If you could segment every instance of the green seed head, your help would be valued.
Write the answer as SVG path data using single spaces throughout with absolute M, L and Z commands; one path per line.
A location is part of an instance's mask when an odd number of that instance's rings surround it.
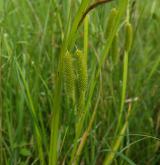
M 81 52 L 83 51 L 77 50 L 76 54 L 77 64 L 77 68 L 78 80 L 78 84 L 79 92 L 82 93 L 80 92 L 85 92 L 87 88 L 88 77 L 87 70 L 87 64 L 86 59 L 83 53 Z
M 112 31 L 113 27 L 115 23 L 115 22 L 118 12 L 116 8 L 113 8 L 111 11 L 111 12 L 109 16 L 107 25 L 105 35 L 107 39 L 109 35 Z
M 127 22 L 125 26 L 125 34 L 126 32 L 125 37 L 125 51 L 129 52 L 131 48 L 133 38 L 133 34 L 132 25 L 131 24 Z
M 111 48 L 111 53 L 113 61 L 113 63 L 117 64 L 116 63 L 118 62 L 119 56 L 119 49 L 118 44 L 119 38 L 118 34 L 116 34 L 113 40 Z
M 67 51 L 66 55 L 64 57 L 64 64 L 63 62 L 64 67 L 64 71 L 65 85 L 66 91 L 69 97 L 71 97 L 73 100 L 75 96 L 75 80 L 74 69 L 72 61 L 72 55 Z

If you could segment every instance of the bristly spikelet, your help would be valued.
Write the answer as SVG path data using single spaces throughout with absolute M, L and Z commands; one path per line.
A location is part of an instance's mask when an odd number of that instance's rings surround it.
M 132 25 L 131 24 L 127 22 L 125 26 L 125 51 L 129 52 L 131 48 L 133 38 L 133 34 Z
M 113 27 L 115 23 L 118 12 L 116 8 L 113 8 L 111 11 L 110 15 L 109 16 L 106 29 L 105 36 L 108 40 L 109 33 L 110 34 L 112 31 Z
M 72 59 L 72 55 L 67 51 L 66 55 L 64 57 L 64 65 L 63 63 L 64 67 L 64 71 L 65 85 L 66 91 L 69 97 L 73 99 L 74 101 L 75 93 L 75 80 L 74 69 Z
M 87 64 L 86 59 L 83 53 L 81 52 L 83 51 L 78 50 L 76 51 L 77 67 L 78 80 L 77 78 L 78 82 L 78 86 L 80 94 L 81 92 L 85 92 L 87 89 L 88 78 L 87 69 Z

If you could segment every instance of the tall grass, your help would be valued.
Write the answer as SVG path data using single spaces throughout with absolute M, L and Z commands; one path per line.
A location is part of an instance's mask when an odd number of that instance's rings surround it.
M 96 1 L 92 0 L 63 1 L 57 0 L 38 0 L 34 1 L 28 0 L 2 0 L 0 3 L 0 164 L 22 165 L 37 164 L 47 165 L 68 164 L 74 165 L 83 164 L 89 165 L 96 164 L 102 164 L 106 165 L 113 164 L 158 164 L 160 160 L 159 151 L 160 147 L 159 130 L 160 128 L 159 123 L 160 119 L 159 106 L 160 102 L 159 97 L 159 70 L 160 58 L 159 39 L 160 35 L 159 30 L 160 14 L 159 9 L 160 5 L 159 1 L 109 0 Z

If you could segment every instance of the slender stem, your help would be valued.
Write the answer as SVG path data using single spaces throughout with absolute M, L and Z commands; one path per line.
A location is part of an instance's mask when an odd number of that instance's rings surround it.
M 88 57 L 88 33 L 89 29 L 88 31 L 89 26 L 88 28 L 89 24 L 89 18 L 87 15 L 84 21 L 84 54 L 86 58 L 86 63 L 88 59 L 87 55 Z
M 1 164 L 3 164 L 3 155 L 1 154 L 3 154 L 2 150 L 3 152 L 2 140 L 3 136 L 2 138 L 2 114 L 3 116 L 2 111 L 2 63 L 1 52 L 2 54 L 1 49 L 2 45 L 1 44 L 2 44 L 1 39 L 0 37 L 0 165 Z M 1 34 L 1 30 L 0 32 Z

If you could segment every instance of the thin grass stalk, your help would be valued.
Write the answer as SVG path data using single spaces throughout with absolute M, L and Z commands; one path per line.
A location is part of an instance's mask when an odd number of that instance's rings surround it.
M 77 148 L 77 151 L 76 151 L 74 159 L 73 164 L 75 164 L 75 165 L 79 163 L 79 160 L 83 149 L 87 141 L 87 139 L 92 128 L 94 121 L 96 117 L 98 105 L 100 101 L 101 96 L 102 86 L 103 85 L 101 85 L 100 88 L 96 103 L 95 102 L 95 106 L 93 112 L 91 116 L 91 118 L 89 122 L 89 124 L 82 136 L 81 140 Z M 102 82 L 101 78 L 100 80 L 101 84 L 103 83 Z
M 118 119 L 117 130 L 117 132 L 120 127 L 123 113 L 124 106 L 126 95 L 127 82 L 128 68 L 128 56 L 131 48 L 132 40 L 133 36 L 132 38 L 132 28 L 131 24 L 127 22 L 126 25 L 125 29 L 126 28 L 125 44 L 125 52 L 124 56 L 123 69 L 123 76 L 122 91 L 121 100 L 120 111 Z
M 67 32 L 62 45 L 59 61 L 58 68 L 58 72 L 56 74 L 56 79 L 55 81 L 56 85 L 56 89 L 54 93 L 53 105 L 53 109 L 51 123 L 51 130 L 50 141 L 49 158 L 49 165 L 55 165 L 57 164 L 58 156 L 58 138 L 59 130 L 58 132 L 59 126 L 59 121 L 61 108 L 60 103 L 61 105 L 61 95 L 62 85 L 63 67 L 63 56 L 65 55 L 65 51 L 67 47 L 67 37 L 69 29 L 69 25 L 70 19 L 68 22 L 67 28 Z
M 122 91 L 121 100 L 120 111 L 118 119 L 117 130 L 116 132 L 119 130 L 122 118 L 124 106 L 126 94 L 127 81 L 128 67 L 128 52 L 125 52 L 124 58 L 124 62 L 122 63 L 124 63 L 123 68 L 123 76 Z
M 2 140 L 3 136 L 2 131 L 2 121 L 3 117 L 2 108 L 2 37 L 1 39 L 2 33 L 2 29 L 0 29 L 0 164 L 3 164 L 3 149 Z
M 18 63 L 16 63 L 18 68 L 18 70 L 22 79 L 26 92 L 30 108 L 30 112 L 33 120 L 34 128 L 36 137 L 38 150 L 39 154 L 40 163 L 41 165 L 45 165 L 45 162 L 43 150 L 43 143 L 41 135 L 41 131 L 39 125 L 38 126 L 38 121 L 35 108 L 32 100 L 29 88 L 27 83 L 24 77 L 21 69 Z
M 112 148 L 108 155 L 106 157 L 104 161 L 103 165 L 111 165 L 113 161 L 115 156 L 116 156 L 116 152 L 117 153 L 120 146 L 123 140 L 125 132 L 128 126 L 128 120 L 130 115 L 131 109 L 131 104 L 129 104 L 127 115 L 126 120 L 123 126 L 120 131 L 119 135 L 118 136 L 115 140 L 113 144 Z
M 88 60 L 88 45 L 89 47 L 88 43 L 88 39 L 89 35 L 88 37 L 89 25 L 89 16 L 86 16 L 85 20 L 84 21 L 84 55 L 86 58 L 86 63 Z
M 151 70 L 148 75 L 148 76 L 145 81 L 145 83 L 148 83 L 150 79 L 151 79 L 153 75 L 156 71 L 160 64 L 160 55 L 159 57 L 153 66 Z

